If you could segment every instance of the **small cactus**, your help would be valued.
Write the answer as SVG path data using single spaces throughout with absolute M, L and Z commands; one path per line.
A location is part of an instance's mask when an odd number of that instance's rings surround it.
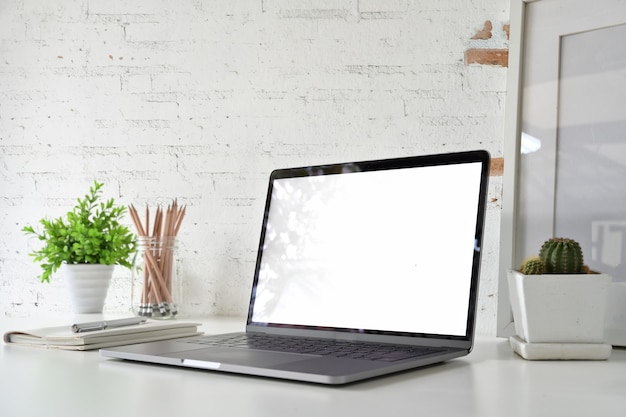
M 537 256 L 533 256 L 525 260 L 520 267 L 520 272 L 525 275 L 540 275 L 546 273 L 546 266 L 545 262 L 541 258 Z
M 566 238 L 552 238 L 543 243 L 538 256 L 545 262 L 546 274 L 572 274 L 585 273 L 583 261 L 583 254 L 579 243 L 574 240 Z

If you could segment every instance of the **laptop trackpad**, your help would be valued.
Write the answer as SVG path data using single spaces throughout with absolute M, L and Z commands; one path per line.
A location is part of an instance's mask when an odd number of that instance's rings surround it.
M 217 369 L 221 363 L 235 365 L 260 367 L 264 368 L 273 366 L 302 360 L 306 358 L 318 357 L 314 355 L 308 355 L 285 353 L 280 353 L 254 350 L 219 348 L 206 348 L 194 350 L 159 355 L 166 357 L 180 358 L 199 365 L 196 361 L 205 361 L 214 364 L 213 368 Z

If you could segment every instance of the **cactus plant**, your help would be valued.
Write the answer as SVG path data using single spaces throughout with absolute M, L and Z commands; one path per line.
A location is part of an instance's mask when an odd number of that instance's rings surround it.
M 550 238 L 542 246 L 539 253 L 539 257 L 545 262 L 546 269 L 546 273 L 551 274 L 578 274 L 585 273 L 584 267 L 582 250 L 578 242 L 572 239 L 564 238 Z
M 610 353 L 610 345 L 606 344 L 604 331 L 607 309 L 607 296 L 611 283 L 611 277 L 607 274 L 591 271 L 583 263 L 583 256 L 580 244 L 571 239 L 557 237 L 547 240 L 541 245 L 539 256 L 533 256 L 526 259 L 517 270 L 507 270 L 508 289 L 514 319 L 516 336 L 511 339 L 512 349 L 527 359 L 589 359 L 596 354 L 606 359 Z M 531 349 L 532 344 L 538 346 L 551 343 L 563 345 L 548 354 L 548 349 Z M 594 353 L 571 354 L 583 344 L 587 344 Z M 600 353 L 601 349 L 606 349 L 606 353 Z M 571 351 L 566 346 L 574 347 Z M 598 347 L 597 351 L 591 347 Z
M 525 260 L 520 267 L 520 272 L 525 275 L 540 275 L 546 273 L 546 265 L 544 261 L 538 256 L 534 256 Z

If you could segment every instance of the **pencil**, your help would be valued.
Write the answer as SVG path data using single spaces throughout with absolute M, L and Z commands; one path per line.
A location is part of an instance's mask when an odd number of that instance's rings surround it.
M 137 230 L 144 263 L 142 290 L 138 308 L 138 315 L 151 316 L 155 314 L 163 316 L 170 315 L 176 315 L 178 311 L 173 298 L 173 278 L 175 273 L 174 254 L 176 247 L 176 238 L 181 226 L 186 210 L 186 206 L 180 207 L 175 199 L 164 212 L 161 206 L 157 207 L 152 224 L 152 231 L 150 235 L 151 217 L 150 207 L 146 205 L 145 216 L 145 223 L 141 221 L 140 217 L 135 207 L 131 204 L 128 209 Z

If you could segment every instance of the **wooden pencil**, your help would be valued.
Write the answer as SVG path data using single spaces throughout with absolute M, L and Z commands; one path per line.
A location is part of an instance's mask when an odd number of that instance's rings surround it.
M 139 308 L 139 315 L 151 315 L 156 313 L 161 315 L 176 314 L 177 310 L 172 295 L 173 290 L 174 256 L 176 238 L 186 211 L 186 206 L 180 207 L 176 199 L 164 210 L 158 205 L 152 223 L 152 233 L 150 233 L 151 219 L 150 207 L 146 205 L 145 216 L 145 225 L 141 220 L 137 211 L 133 205 L 129 205 L 129 212 L 138 232 L 140 245 L 143 250 L 144 264 L 142 291 Z

